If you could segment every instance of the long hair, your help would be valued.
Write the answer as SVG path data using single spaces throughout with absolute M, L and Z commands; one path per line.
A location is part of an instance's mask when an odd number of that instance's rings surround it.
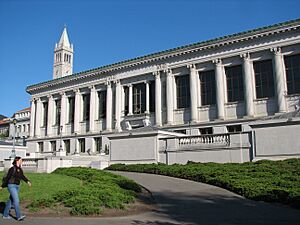
M 15 156 L 13 163 L 12 161 L 12 165 L 16 165 L 17 161 L 18 161 L 22 158 L 18 156 L 16 158 Z

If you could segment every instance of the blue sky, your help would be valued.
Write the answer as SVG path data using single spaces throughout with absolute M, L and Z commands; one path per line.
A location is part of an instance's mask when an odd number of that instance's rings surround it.
M 66 23 L 70 40 L 74 45 L 74 73 L 148 54 L 180 46 L 252 29 L 294 19 L 300 18 L 300 0 L 294 0 L 222 0 L 101 0 L 10 0 L 0 0 L 0 114 L 11 116 L 14 112 L 29 106 L 30 97 L 25 90 L 27 86 L 52 79 L 53 53 L 55 44 L 59 39 L 65 23 Z

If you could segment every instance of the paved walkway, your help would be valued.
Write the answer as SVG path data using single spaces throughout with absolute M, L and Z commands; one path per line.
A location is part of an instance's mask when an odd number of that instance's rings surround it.
M 27 218 L 21 224 L 36 225 L 177 225 L 181 224 L 194 225 L 290 225 L 298 225 L 300 220 L 300 210 L 293 209 L 288 207 L 260 202 L 251 201 L 223 189 L 200 183 L 184 180 L 156 175 L 119 172 L 114 172 L 128 177 L 136 181 L 151 191 L 158 205 L 155 211 L 127 217 L 107 218 L 48 218 Z M 0 219 L 0 224 L 15 224 L 17 221 L 9 221 Z

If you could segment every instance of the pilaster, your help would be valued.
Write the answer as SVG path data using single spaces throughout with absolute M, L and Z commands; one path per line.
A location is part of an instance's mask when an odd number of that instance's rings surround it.
M 62 127 L 61 131 L 63 135 L 66 131 L 66 127 L 65 127 L 67 119 L 66 117 L 67 117 L 66 111 L 67 107 L 67 98 L 65 92 L 62 92 L 61 95 L 61 111 L 60 126 Z
M 41 135 L 41 125 L 42 117 L 41 119 L 42 111 L 42 102 L 40 98 L 38 98 L 37 101 L 37 105 L 36 120 L 36 128 L 35 126 L 36 131 L 35 133 L 37 137 L 40 137 Z
M 128 97 L 129 98 L 128 101 L 128 115 L 132 115 L 133 113 L 133 89 L 132 84 L 129 84 L 128 86 L 129 90 Z
M 146 88 L 146 109 L 145 113 L 148 114 L 150 113 L 150 94 L 149 81 L 147 81 L 145 82 Z

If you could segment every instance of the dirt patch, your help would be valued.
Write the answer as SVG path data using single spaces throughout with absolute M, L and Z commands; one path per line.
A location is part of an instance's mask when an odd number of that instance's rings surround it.
M 102 213 L 101 215 L 92 215 L 88 217 L 116 217 L 123 216 L 134 215 L 146 212 L 152 211 L 156 208 L 156 204 L 151 194 L 147 190 L 143 189 L 143 191 L 137 195 L 137 198 L 135 202 L 130 204 L 126 205 L 126 208 L 122 210 L 120 209 L 113 209 L 105 208 Z M 30 212 L 26 206 L 30 203 L 22 201 L 21 204 L 22 213 L 28 216 L 33 217 L 70 217 L 70 209 L 60 204 L 52 208 L 43 208 L 41 209 L 37 212 Z M 14 213 L 14 210 L 11 211 Z

